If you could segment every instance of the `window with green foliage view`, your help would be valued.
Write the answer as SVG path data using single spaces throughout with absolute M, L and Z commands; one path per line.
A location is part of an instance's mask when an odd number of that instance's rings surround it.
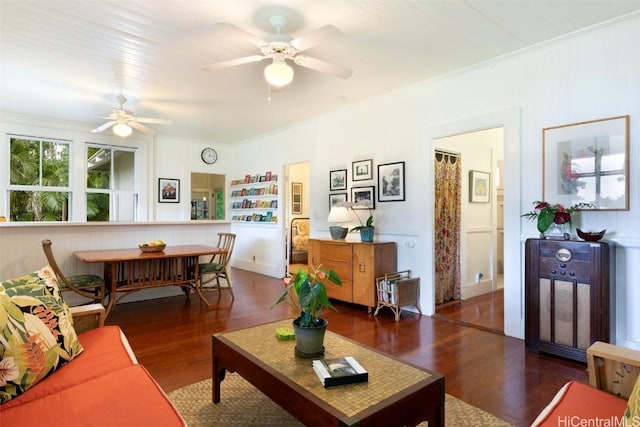
M 69 142 L 35 139 L 23 137 L 10 137 L 10 175 L 9 198 L 9 221 L 68 221 L 70 201 L 71 196 L 69 178 Z

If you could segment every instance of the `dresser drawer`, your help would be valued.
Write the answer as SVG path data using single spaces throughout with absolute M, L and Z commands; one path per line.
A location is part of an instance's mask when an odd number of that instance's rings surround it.
M 320 259 L 327 260 L 331 260 L 344 261 L 351 264 L 352 254 L 352 246 L 348 244 L 340 243 L 325 243 L 320 245 L 319 250 Z

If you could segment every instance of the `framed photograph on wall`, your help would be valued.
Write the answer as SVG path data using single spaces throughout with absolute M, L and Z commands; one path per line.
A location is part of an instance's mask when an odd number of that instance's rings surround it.
M 292 214 L 302 214 L 302 183 L 298 182 L 292 182 L 292 192 L 291 196 L 292 204 Z
M 372 159 L 365 160 L 352 162 L 352 181 L 359 181 L 370 180 L 373 178 L 372 169 L 373 163 Z
M 405 171 L 404 173 L 405 162 L 400 162 L 390 163 L 378 165 L 378 201 L 382 202 L 397 201 L 405 201 Z
M 488 203 L 490 195 L 490 173 L 474 170 L 470 170 L 469 175 L 469 201 L 472 203 Z
M 351 193 L 352 209 L 375 209 L 375 186 L 368 186 L 364 187 L 351 187 Z
M 344 206 L 344 205 L 347 201 L 348 197 L 347 193 L 336 193 L 332 194 L 329 194 L 329 211 L 332 207 L 337 206 Z
M 179 203 L 180 199 L 180 181 L 177 179 L 159 178 L 158 189 L 158 199 L 159 203 Z
M 340 170 L 336 170 L 330 171 L 330 191 L 343 190 L 347 190 L 347 169 L 342 169 Z
M 592 203 L 596 210 L 629 210 L 629 115 L 551 127 L 543 129 L 543 186 L 542 200 L 553 204 L 557 203 L 568 206 L 580 203 Z

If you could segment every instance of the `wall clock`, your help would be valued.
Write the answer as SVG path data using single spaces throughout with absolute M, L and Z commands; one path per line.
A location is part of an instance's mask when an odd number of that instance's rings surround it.
M 207 164 L 212 164 L 216 162 L 217 160 L 217 152 L 212 148 L 204 148 L 201 153 L 201 160 Z

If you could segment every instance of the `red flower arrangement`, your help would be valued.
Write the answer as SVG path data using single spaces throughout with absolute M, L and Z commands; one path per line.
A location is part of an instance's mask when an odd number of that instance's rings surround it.
M 535 205 L 534 210 L 521 215 L 529 220 L 533 220 L 537 218 L 537 228 L 540 233 L 544 233 L 553 223 L 558 224 L 563 224 L 567 223 L 571 226 L 572 215 L 575 211 L 595 208 L 595 205 L 588 203 L 578 203 L 566 208 L 562 205 L 558 204 L 549 204 L 548 202 L 536 201 L 532 203 Z

